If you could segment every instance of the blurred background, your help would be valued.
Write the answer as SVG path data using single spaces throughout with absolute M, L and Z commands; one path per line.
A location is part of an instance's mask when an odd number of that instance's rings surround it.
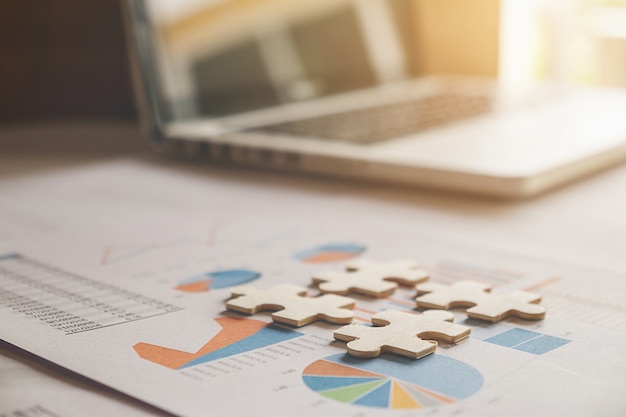
M 128 69 L 120 5 L 117 0 L 103 0 L 95 2 L 86 2 L 77 0 L 2 0 L 0 7 L 0 124 L 20 124 L 34 120 L 41 121 L 68 119 L 119 118 L 132 120 L 135 116 L 132 92 Z
M 181 114 L 222 114 L 337 93 L 374 84 L 429 74 L 461 74 L 497 77 L 505 88 L 524 89 L 540 81 L 598 85 L 626 86 L 626 0 L 317 0 L 308 2 L 287 0 L 152 0 L 148 12 L 158 26 L 157 47 L 167 48 L 175 58 L 162 64 L 165 72 L 162 88 Z M 76 0 L 7 0 L 0 2 L 0 124 L 10 125 L 36 121 L 110 119 L 134 121 L 136 117 L 120 4 L 117 0 L 82 1 Z M 221 99 L 205 101 L 199 91 Z

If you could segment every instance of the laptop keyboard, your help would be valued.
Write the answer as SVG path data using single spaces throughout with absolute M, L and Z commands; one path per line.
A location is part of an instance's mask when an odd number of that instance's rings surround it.
M 268 133 L 301 136 L 344 141 L 363 144 L 369 144 L 401 137 L 460 120 L 485 113 L 491 110 L 491 98 L 487 96 L 456 94 L 449 93 L 439 95 L 348 111 L 260 127 L 253 130 Z

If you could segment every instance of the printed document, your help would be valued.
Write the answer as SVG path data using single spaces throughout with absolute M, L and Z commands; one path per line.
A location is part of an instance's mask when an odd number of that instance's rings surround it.
M 182 416 L 416 416 L 529 416 L 623 416 L 626 412 L 626 316 L 624 276 L 598 269 L 577 267 L 475 244 L 437 232 L 438 226 L 386 216 L 336 192 L 267 187 L 260 183 L 242 184 L 150 167 L 129 161 L 105 164 L 42 178 L 26 178 L 1 186 L 0 212 L 8 222 L 0 230 L 0 340 L 166 412 Z M 233 286 L 249 285 L 264 289 L 283 282 L 307 287 L 311 297 L 318 293 L 310 278 L 321 271 L 341 271 L 349 261 L 358 259 L 385 261 L 406 259 L 418 261 L 431 275 L 430 281 L 447 285 L 467 279 L 491 285 L 495 294 L 522 289 L 540 294 L 548 315 L 540 321 L 509 319 L 494 324 L 467 318 L 464 309 L 454 309 L 455 322 L 471 327 L 470 337 L 454 344 L 440 343 L 434 353 L 416 361 L 387 353 L 369 360 L 348 356 L 344 343 L 333 340 L 335 325 L 321 321 L 297 328 L 272 322 L 270 312 L 246 315 L 225 310 Z M 376 311 L 395 310 L 417 313 L 415 288 L 401 286 L 389 297 L 374 299 L 355 294 L 355 323 L 369 325 Z M 0 386 L 0 414 L 40 407 L 55 416 L 72 415 L 67 406 L 45 394 L 45 405 L 34 400 L 38 390 L 22 391 L 4 382 Z M 89 401 L 76 400 L 76 408 L 85 410 Z M 150 411 L 132 410 L 127 415 L 150 415 Z

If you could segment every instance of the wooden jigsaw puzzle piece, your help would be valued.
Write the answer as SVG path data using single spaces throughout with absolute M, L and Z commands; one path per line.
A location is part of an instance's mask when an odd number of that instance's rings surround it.
M 418 296 L 416 300 L 418 307 L 432 309 L 441 309 L 446 310 L 457 307 L 472 307 L 484 300 L 491 290 L 491 286 L 484 284 L 468 281 L 464 281 L 449 285 L 445 285 L 434 283 L 426 283 L 417 285 Z
M 351 310 L 355 305 L 354 299 L 333 294 L 327 294 L 317 297 L 306 297 L 307 288 L 289 284 L 283 284 L 266 289 L 260 289 L 250 286 L 235 287 L 231 291 L 233 298 L 226 302 L 226 309 L 246 314 L 253 314 L 263 311 L 273 311 L 272 317 L 274 321 L 297 327 L 303 326 L 317 320 L 324 320 L 332 323 L 341 324 L 351 323 L 354 314 Z
M 544 307 L 537 305 L 541 300 L 541 296 L 529 292 L 517 291 L 506 294 L 494 294 L 490 292 L 491 286 L 468 281 L 464 281 L 448 286 L 431 283 L 417 285 L 418 295 L 416 299 L 417 306 L 423 308 L 447 310 L 456 307 L 471 307 L 466 310 L 468 317 L 494 322 L 510 317 L 517 317 L 534 320 L 544 319 L 546 311 Z
M 397 287 L 395 283 L 377 278 L 371 279 L 371 276 L 364 276 L 355 272 L 346 272 L 328 271 L 317 274 L 313 277 L 313 282 L 318 285 L 321 292 L 328 293 L 339 294 L 358 293 L 372 297 L 382 298 L 391 295 Z
M 325 293 L 346 294 L 351 292 L 363 294 L 372 297 L 383 297 L 391 295 L 399 285 L 415 285 L 428 279 L 430 274 L 418 266 L 417 262 L 400 260 L 387 263 L 381 263 L 365 260 L 359 260 L 349 263 L 344 272 L 329 271 L 316 274 L 312 278 L 313 283 L 318 285 L 320 290 Z
M 372 318 L 373 327 L 354 324 L 342 327 L 334 332 L 335 339 L 347 342 L 347 348 L 350 355 L 362 358 L 370 358 L 378 356 L 383 352 L 388 352 L 416 359 L 420 358 L 434 352 L 437 346 L 437 341 L 422 339 L 432 339 L 450 342 L 455 342 L 468 337 L 471 331 L 469 327 L 452 323 L 454 316 L 451 312 L 432 310 L 417 314 L 399 311 L 387 310 L 376 314 Z
M 545 307 L 538 305 L 541 300 L 541 296 L 536 294 L 522 291 L 517 291 L 507 294 L 491 294 L 494 296 L 487 302 L 483 302 L 466 310 L 466 312 L 469 317 L 495 322 L 502 320 L 509 317 L 517 317 L 530 320 L 539 320 L 544 318 L 546 311 Z

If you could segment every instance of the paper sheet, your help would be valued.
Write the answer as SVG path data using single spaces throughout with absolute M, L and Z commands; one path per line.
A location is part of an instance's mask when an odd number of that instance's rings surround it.
M 4 213 L 19 213 L 14 224 L 5 227 L 0 246 L 0 337 L 5 341 L 171 413 L 186 416 L 248 416 L 387 415 L 414 415 L 418 408 L 423 415 L 513 415 L 622 416 L 626 411 L 626 362 L 622 356 L 626 346 L 625 281 L 619 275 L 538 260 L 459 241 L 423 223 L 383 217 L 362 202 L 343 198 L 337 190 L 302 190 L 201 178 L 181 173 L 141 169 L 133 163 L 119 163 L 5 185 Z M 381 260 L 416 259 L 432 272 L 433 282 L 450 283 L 470 279 L 491 284 L 496 292 L 522 288 L 542 294 L 549 314 L 541 321 L 508 320 L 494 325 L 468 320 L 462 310 L 455 311 L 456 321 L 472 326 L 472 336 L 454 345 L 441 344 L 434 355 L 415 361 L 387 355 L 367 361 L 347 357 L 344 344 L 332 340 L 332 332 L 337 326 L 318 322 L 298 329 L 272 324 L 269 314 L 246 316 L 223 311 L 231 286 L 246 283 L 264 288 L 283 281 L 308 286 L 312 274 L 321 270 L 340 270 L 347 260 L 358 258 Z M 414 310 L 415 290 L 403 287 L 389 298 L 375 300 L 357 296 L 356 322 L 367 324 L 372 314 L 383 309 Z

